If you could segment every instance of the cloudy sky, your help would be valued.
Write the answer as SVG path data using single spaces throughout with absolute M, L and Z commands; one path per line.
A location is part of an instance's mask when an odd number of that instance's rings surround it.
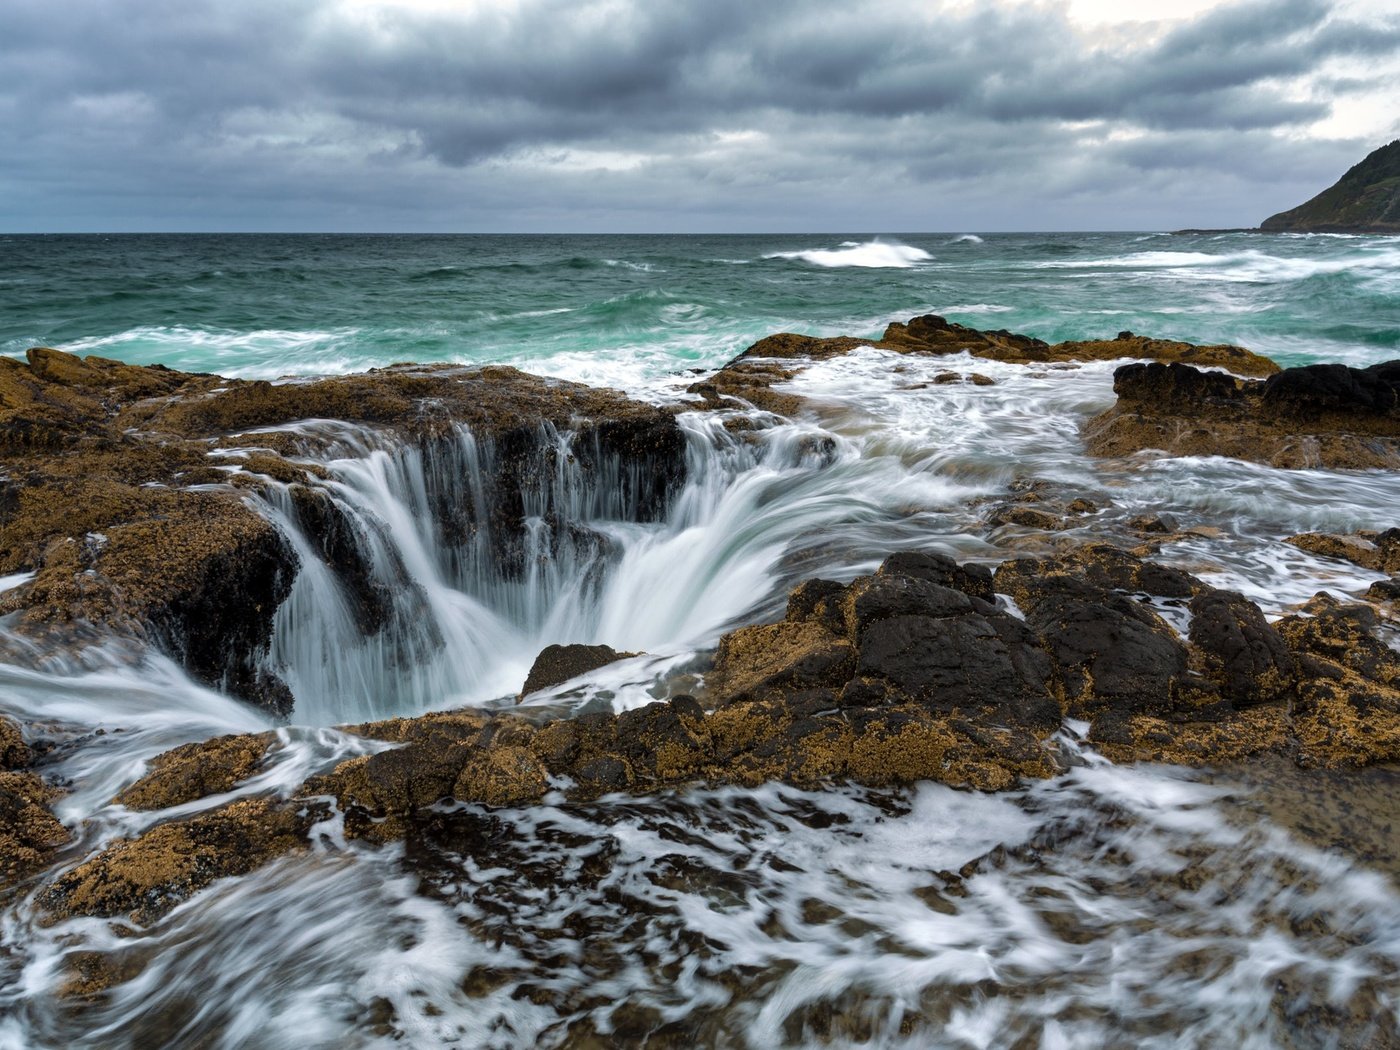
M 577 231 L 972 231 L 1250 225 L 1321 190 L 1373 148 L 1400 135 L 1400 9 L 1390 0 L 411 0 L 5 0 L 0 5 L 0 230 L 116 230 Z

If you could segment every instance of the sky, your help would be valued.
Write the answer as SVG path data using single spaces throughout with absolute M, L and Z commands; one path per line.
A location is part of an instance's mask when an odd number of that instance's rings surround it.
M 1392 0 L 422 0 L 0 0 L 0 231 L 849 232 L 1154 229 L 1250 226 L 1319 192 L 1374 148 L 1400 136 L 1400 6 Z

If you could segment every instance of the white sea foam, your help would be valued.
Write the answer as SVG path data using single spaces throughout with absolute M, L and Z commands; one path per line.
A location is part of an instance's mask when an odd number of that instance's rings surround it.
M 862 268 L 909 268 L 933 259 L 933 255 L 922 249 L 897 243 L 877 239 L 866 242 L 844 242 L 835 249 L 812 249 L 796 251 L 769 253 L 763 257 L 796 260 L 827 268 L 855 267 Z
M 954 238 L 949 242 L 954 244 L 961 243 L 979 244 L 984 243 L 984 239 L 978 235 L 972 234 L 963 234 Z
M 1259 250 L 1217 253 L 1182 251 L 1149 251 L 1090 259 L 1061 259 L 1040 261 L 1030 265 L 1038 269 L 1114 269 L 1160 271 L 1182 279 L 1221 282 L 1290 282 L 1327 274 L 1350 273 L 1373 279 L 1400 274 L 1400 248 L 1381 247 L 1362 250 L 1345 256 L 1325 258 L 1271 255 Z
M 0 593 L 18 588 L 32 581 L 37 574 L 33 572 L 22 572 L 0 576 Z
M 363 331 L 354 327 L 329 330 L 296 330 L 266 329 L 235 331 L 176 326 L 140 326 L 113 334 L 70 341 L 57 348 L 76 354 L 117 355 L 147 364 L 160 363 L 173 367 L 211 369 L 233 378 L 267 378 L 290 374 L 312 375 L 343 374 L 365 366 L 349 349 Z
M 934 312 L 943 314 L 964 313 L 1001 313 L 1014 311 L 1015 307 L 997 304 L 975 303 L 946 306 Z

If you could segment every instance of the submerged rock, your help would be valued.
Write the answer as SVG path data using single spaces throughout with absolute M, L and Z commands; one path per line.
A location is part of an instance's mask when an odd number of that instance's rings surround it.
M 1118 404 L 1085 423 L 1083 431 L 1089 453 L 1100 456 L 1122 456 L 1150 449 L 1178 456 L 1222 455 L 1281 467 L 1394 468 L 1400 465 L 1400 361 L 1358 369 L 1342 365 L 1318 365 L 1284 370 L 1263 381 L 1249 381 L 1180 364 L 1131 364 L 1118 369 L 1113 379 Z
M 191 818 L 162 824 L 133 840 L 119 841 L 62 875 L 40 895 L 40 903 L 52 921 L 75 915 L 121 917 L 147 925 L 218 879 L 250 872 L 278 857 L 304 847 L 310 826 L 325 814 L 316 807 L 287 805 L 264 799 L 248 799 Z
M 1348 535 L 1309 533 L 1288 537 L 1284 541 L 1303 550 L 1319 555 L 1341 559 L 1371 570 L 1388 573 L 1400 573 L 1400 528 L 1393 528 L 1380 532 L 1366 531 Z

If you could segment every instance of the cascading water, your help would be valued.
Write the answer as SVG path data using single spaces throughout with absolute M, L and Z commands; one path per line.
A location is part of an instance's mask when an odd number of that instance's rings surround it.
M 296 699 L 293 722 L 326 724 L 487 702 L 516 693 L 535 654 L 551 643 L 601 643 L 649 654 L 642 681 L 713 643 L 725 629 L 776 610 L 787 587 L 823 546 L 826 570 L 849 575 L 901 542 L 879 524 L 894 524 L 910 494 L 893 485 L 854 496 L 845 483 L 866 470 L 859 446 L 811 426 L 786 425 L 732 435 L 720 417 L 695 413 L 680 416 L 686 439 L 686 472 L 659 521 L 648 521 L 642 495 L 654 486 L 636 475 L 652 467 L 595 449 L 581 458 L 576 435 L 541 429 L 524 470 L 503 461 L 501 450 L 458 427 L 449 439 L 415 446 L 337 430 L 334 455 L 320 460 L 332 476 L 316 485 L 350 527 L 356 564 L 337 566 L 303 521 L 291 487 L 270 485 L 261 509 L 282 528 L 301 564 L 291 593 L 277 613 L 266 668 L 286 680 Z M 921 494 L 945 505 L 966 487 L 933 481 Z M 518 533 L 503 528 L 497 508 L 519 507 Z M 379 607 L 366 624 L 364 593 Z

